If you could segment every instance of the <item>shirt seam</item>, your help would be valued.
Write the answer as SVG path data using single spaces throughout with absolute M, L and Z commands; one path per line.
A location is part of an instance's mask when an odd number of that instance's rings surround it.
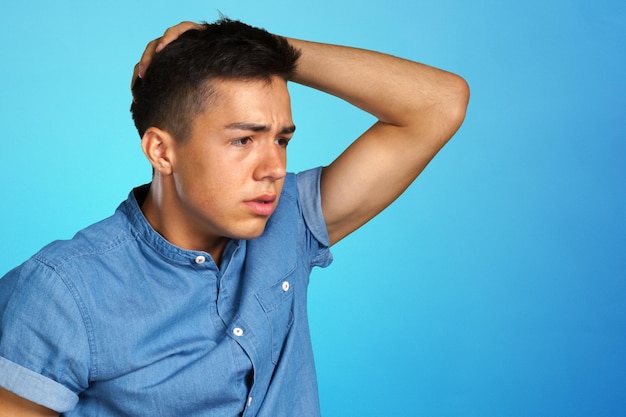
M 98 351 L 93 322 L 89 311 L 78 290 L 70 278 L 65 275 L 62 270 L 65 265 L 78 258 L 103 254 L 111 251 L 131 241 L 136 240 L 135 237 L 129 238 L 119 238 L 111 244 L 98 250 L 91 250 L 61 258 L 55 264 L 40 254 L 33 255 L 33 260 L 50 269 L 63 283 L 71 296 L 81 315 L 81 319 L 86 332 L 90 355 L 90 361 L 88 381 L 96 380 L 99 376 Z

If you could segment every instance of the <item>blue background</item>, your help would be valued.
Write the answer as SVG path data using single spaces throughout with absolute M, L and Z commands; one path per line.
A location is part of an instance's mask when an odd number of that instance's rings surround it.
M 465 125 L 410 189 L 391 208 L 333 249 L 336 260 L 331 268 L 314 272 L 309 309 L 320 382 L 322 411 L 327 416 L 626 416 L 626 3 L 622 1 L 547 0 L 518 2 L 433 0 L 423 1 L 225 1 L 26 1 L 0 5 L 0 114 L 2 137 L 0 141 L 0 275 L 9 270 L 52 239 L 69 238 L 79 229 L 110 214 L 133 186 L 148 181 L 151 174 L 129 114 L 131 71 L 148 41 L 179 20 L 214 20 L 218 9 L 230 16 L 284 35 L 380 50 L 447 69 L 465 76 L 473 91 Z M 329 162 L 374 120 L 333 97 L 292 85 L 293 104 L 298 131 L 291 145 L 289 168 L 295 171 Z

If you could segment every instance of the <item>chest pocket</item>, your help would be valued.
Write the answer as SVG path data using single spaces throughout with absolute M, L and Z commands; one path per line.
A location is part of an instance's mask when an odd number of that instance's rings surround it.
M 271 330 L 271 341 L 272 361 L 275 365 L 279 359 L 287 336 L 294 320 L 294 290 L 288 275 L 277 283 L 270 287 L 258 292 L 256 296 L 263 309 L 268 320 Z

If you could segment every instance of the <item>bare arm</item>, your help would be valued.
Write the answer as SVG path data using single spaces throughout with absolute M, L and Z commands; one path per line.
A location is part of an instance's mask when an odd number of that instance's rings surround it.
M 355 141 L 329 166 L 323 169 L 321 188 L 322 206 L 332 245 L 368 221 L 395 200 L 422 171 L 434 156 L 459 128 L 464 118 L 469 96 L 469 90 L 464 80 L 453 74 L 417 63 L 370 51 L 289 39 L 290 43 L 302 51 L 294 81 L 339 97 L 377 117 L 378 121 Z
M 0 387 L 0 417 L 58 417 L 59 414 L 51 410 L 22 398 Z
M 289 39 L 289 43 L 303 51 L 298 63 L 298 69 L 292 80 L 339 97 L 375 116 L 379 120 L 349 146 L 330 166 L 324 168 L 321 183 L 322 207 L 332 245 L 372 218 L 390 204 L 407 188 L 458 129 L 463 121 L 469 97 L 469 88 L 463 79 L 446 71 L 380 53 L 353 48 Z M 132 77 L 141 75 L 156 53 L 186 30 L 199 27 L 195 23 L 184 22 L 167 30 L 162 37 L 149 43 Z

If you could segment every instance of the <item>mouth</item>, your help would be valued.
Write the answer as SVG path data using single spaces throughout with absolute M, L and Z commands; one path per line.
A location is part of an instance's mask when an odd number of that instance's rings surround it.
M 266 217 L 270 216 L 273 212 L 275 207 L 274 203 L 276 200 L 276 194 L 264 194 L 243 202 L 255 215 Z

